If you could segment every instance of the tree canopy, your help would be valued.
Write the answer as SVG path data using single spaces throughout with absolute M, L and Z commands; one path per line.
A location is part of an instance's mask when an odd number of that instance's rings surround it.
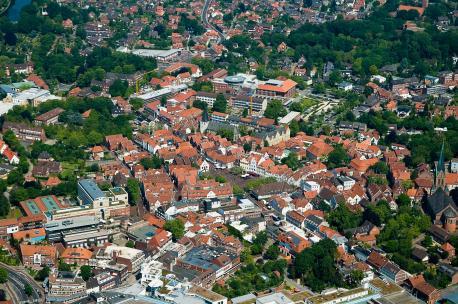
M 335 263 L 337 252 L 337 246 L 331 239 L 324 239 L 299 253 L 293 262 L 292 269 L 292 275 L 297 278 L 301 278 L 307 286 L 309 286 L 312 290 L 317 292 L 329 287 L 337 287 L 342 286 L 343 280 L 341 275 L 337 269 Z
M 177 240 L 184 236 L 185 230 L 185 229 L 184 225 L 182 221 L 178 219 L 172 219 L 174 220 L 170 220 L 166 221 L 165 226 L 164 224 L 164 229 L 172 233 L 172 238 L 175 240 Z

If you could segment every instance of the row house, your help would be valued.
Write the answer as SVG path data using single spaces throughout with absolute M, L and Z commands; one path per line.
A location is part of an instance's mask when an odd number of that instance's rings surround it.
M 43 141 L 46 139 L 44 129 L 40 127 L 33 127 L 22 123 L 10 122 L 9 123 L 8 121 L 3 123 L 2 132 L 4 133 L 9 130 L 10 130 L 15 134 L 18 139 L 26 141 Z
M 239 163 L 240 167 L 246 172 L 254 173 L 255 174 L 260 175 L 264 175 L 265 171 L 265 168 L 269 166 L 270 165 L 274 165 L 274 162 L 270 159 L 268 154 L 267 153 L 263 155 L 263 154 L 257 152 L 251 151 L 247 156 L 242 158 Z
M 286 221 L 297 227 L 301 229 L 305 228 L 305 221 L 306 217 L 301 213 L 297 211 L 293 210 L 294 211 L 288 211 L 286 214 Z
M 185 183 L 180 191 L 180 195 L 182 199 L 190 199 L 192 200 L 196 199 L 209 198 L 213 198 L 217 197 L 220 198 L 231 197 L 233 194 L 232 190 L 232 186 L 228 183 L 219 183 L 213 180 L 199 180 L 194 183 L 195 184 Z
M 382 255 L 376 251 L 372 251 L 369 255 L 367 259 L 367 263 L 371 266 L 377 271 L 385 278 L 394 283 L 399 284 L 404 281 L 408 278 L 408 274 L 398 266 Z

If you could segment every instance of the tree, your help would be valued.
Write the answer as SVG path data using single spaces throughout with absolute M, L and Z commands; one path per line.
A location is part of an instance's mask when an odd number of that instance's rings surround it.
M 334 85 L 342 81 L 342 76 L 341 78 L 340 72 L 336 71 L 333 71 L 329 76 L 329 81 L 331 85 Z
M 222 128 L 217 131 L 217 135 L 218 135 L 231 141 L 234 139 L 234 133 L 232 129 L 226 128 Z
M 87 143 L 90 145 L 96 145 L 102 143 L 104 138 L 102 134 L 94 130 L 91 130 L 87 136 Z
M 260 244 L 252 244 L 250 247 L 251 254 L 253 255 L 257 255 L 261 254 L 263 250 L 263 246 Z
M 3 194 L 3 192 L 1 192 L 0 197 L 0 217 L 4 217 L 8 215 L 10 211 L 11 206 L 8 200 Z
M 213 61 L 210 60 L 205 58 L 195 57 L 193 59 L 192 57 L 191 63 L 192 63 L 199 66 L 199 67 L 202 71 L 203 74 L 207 74 L 211 72 L 214 68 L 214 64 Z
M 224 113 L 226 112 L 227 108 L 227 102 L 223 94 L 219 93 L 221 94 L 218 94 L 215 101 L 213 105 L 213 111 Z
M 20 185 L 24 183 L 24 178 L 22 173 L 17 169 L 15 169 L 10 172 L 7 178 L 7 183 L 10 185 L 15 184 Z
M 92 278 L 92 269 L 91 267 L 87 265 L 84 265 L 80 267 L 80 274 L 81 278 L 85 281 L 88 281 L 91 276 Z
M 373 205 L 368 206 L 364 211 L 363 215 L 363 219 L 368 221 L 372 223 L 377 226 L 382 226 L 380 225 L 385 224 L 390 217 L 391 215 L 391 210 L 388 204 L 385 200 L 380 200 L 375 206 Z
M 164 96 L 162 96 L 160 100 L 160 102 L 161 106 L 165 107 L 167 104 L 167 98 Z
M 125 96 L 126 92 L 128 88 L 128 84 L 127 81 L 119 80 L 121 79 L 117 79 L 110 85 L 109 90 L 110 95 L 114 97 L 117 96 Z
M 375 173 L 380 174 L 387 174 L 389 171 L 388 165 L 384 162 L 380 161 L 370 167 Z
M 300 130 L 300 126 L 298 121 L 296 120 L 292 120 L 294 121 L 291 121 L 290 125 L 289 125 L 291 137 L 295 137 Z
M 24 288 L 24 293 L 25 291 L 26 295 L 30 297 L 30 295 L 31 297 L 33 293 L 33 289 L 31 285 L 30 284 L 26 284 Z
M 11 46 L 12 46 L 16 45 L 17 41 L 17 37 L 14 33 L 10 32 L 6 32 L 4 36 L 5 43 Z
M 294 111 L 302 113 L 304 111 L 304 107 L 303 103 L 299 102 L 295 102 L 290 105 L 290 110 L 293 111 Z
M 48 266 L 44 266 L 36 275 L 35 279 L 39 281 L 43 281 L 49 276 L 50 272 L 50 268 Z
M 378 74 L 378 70 L 377 66 L 373 65 L 372 64 L 369 68 L 369 71 L 371 75 L 375 75 Z
M 268 118 L 274 119 L 278 119 L 278 118 L 286 115 L 287 113 L 286 108 L 284 107 L 282 102 L 278 100 L 273 100 L 268 103 L 268 104 L 264 113 L 264 116 Z
M 431 254 L 430 254 L 429 258 L 429 262 L 433 264 L 437 264 L 439 261 L 440 257 L 437 253 L 433 253 Z
M 236 184 L 233 184 L 233 192 L 234 196 L 238 197 L 242 197 L 244 195 L 244 191 L 243 188 Z
M 355 287 L 359 286 L 361 282 L 364 278 L 364 274 L 361 270 L 357 269 L 353 270 L 352 270 L 349 277 L 349 282 L 348 282 L 351 287 Z
M 8 273 L 6 269 L 4 268 L 0 268 L 0 283 L 3 284 L 7 282 L 8 280 Z
M 251 253 L 249 249 L 250 248 L 244 248 L 241 253 L 240 256 L 240 260 L 242 263 L 249 264 L 253 263 L 253 256 L 252 258 Z
M 160 169 L 162 165 L 163 162 L 161 158 L 154 154 L 151 158 L 145 158 L 140 161 L 140 162 L 146 170 L 151 169 Z
M 251 151 L 252 147 L 252 145 L 248 143 L 244 143 L 243 146 L 244 151 L 247 152 Z
M 336 145 L 334 149 L 334 150 L 329 153 L 327 162 L 328 166 L 328 168 L 335 168 L 345 166 L 350 162 L 350 158 L 347 154 L 345 150 L 342 146 L 343 145 Z
M 269 246 L 264 255 L 264 258 L 267 259 L 272 260 L 276 260 L 278 257 L 280 253 L 280 250 L 278 246 L 274 244 L 270 246 Z
M 422 242 L 422 245 L 427 248 L 432 246 L 433 242 L 432 237 L 430 235 L 426 235 Z
M 294 171 L 296 171 L 301 165 L 301 164 L 296 153 L 294 152 L 290 152 L 287 157 L 282 159 L 282 163 L 287 165 L 288 167 Z
M 59 261 L 58 268 L 59 271 L 71 271 L 71 265 L 68 264 L 62 261 Z
M 25 156 L 20 156 L 19 161 L 18 167 L 19 171 L 25 174 L 28 172 L 30 164 Z
M 203 110 L 203 111 L 208 109 L 208 105 L 205 101 L 199 100 L 195 100 L 193 103 L 193 107 L 198 108 L 202 110 Z
M 261 231 L 256 234 L 254 240 L 253 239 L 253 244 L 258 244 L 262 246 L 263 246 L 267 243 L 268 239 L 267 233 L 265 231 Z
M 174 219 L 172 220 L 166 221 L 165 226 L 164 224 L 164 229 L 172 233 L 172 237 L 175 241 L 183 237 L 185 232 L 185 228 L 183 222 L 178 219 Z
M 404 193 L 401 193 L 396 200 L 399 206 L 410 206 L 411 202 L 410 198 Z
M 400 206 L 397 215 L 389 219 L 386 223 L 384 228 L 378 237 L 377 242 L 387 253 L 396 253 L 400 255 L 399 259 L 410 259 L 411 255 L 412 240 L 422 233 L 428 230 L 431 224 L 430 218 L 417 208 L 411 208 L 409 203 L 409 205 Z M 404 269 L 411 272 L 405 268 L 412 264 L 407 260 L 404 264 Z
M 339 232 L 344 233 L 345 229 L 356 228 L 361 224 L 362 220 L 362 213 L 355 213 L 351 212 L 345 204 L 342 203 L 337 206 L 337 208 L 333 210 L 328 214 L 327 219 L 330 225 L 336 228 Z
M 219 183 L 226 183 L 227 181 L 225 177 L 223 176 L 222 176 L 219 175 L 215 177 L 215 181 Z
M 126 190 L 129 196 L 129 202 L 131 205 L 135 205 L 139 202 L 141 201 L 140 185 L 138 180 L 134 178 L 129 178 L 127 182 L 127 185 Z
M 126 244 L 125 246 L 130 248 L 134 248 L 135 246 L 135 242 L 131 240 L 129 240 Z
M 143 107 L 144 103 L 144 101 L 142 99 L 138 98 L 131 98 L 129 101 L 129 102 L 132 106 L 133 110 L 136 111 Z
M 301 278 L 307 286 L 308 286 L 314 291 L 320 291 L 331 286 L 341 286 L 343 280 L 336 267 L 335 261 L 337 246 L 331 239 L 325 239 L 298 253 L 293 263 L 292 268 L 294 271 L 293 276 L 297 278 Z

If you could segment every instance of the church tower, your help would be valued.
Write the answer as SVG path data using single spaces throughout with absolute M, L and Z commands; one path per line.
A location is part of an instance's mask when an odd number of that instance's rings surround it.
M 202 114 L 202 118 L 200 122 L 199 121 L 199 125 L 200 133 L 204 134 L 207 129 L 209 124 L 209 120 L 207 108 L 206 110 L 205 108 Z
M 438 188 L 442 188 L 443 190 L 447 189 L 445 187 L 445 176 L 446 174 L 444 156 L 444 147 L 445 141 L 444 143 L 443 141 L 439 159 L 436 165 L 435 172 L 435 180 L 434 187 L 436 191 Z

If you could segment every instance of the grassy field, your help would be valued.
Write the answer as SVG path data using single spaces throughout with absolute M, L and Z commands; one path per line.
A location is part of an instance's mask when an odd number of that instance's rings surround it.
M 314 99 L 306 98 L 305 98 L 301 100 L 301 103 L 305 110 L 306 109 L 307 109 L 320 103 L 319 102 L 319 101 Z
M 62 162 L 62 171 L 61 175 L 63 179 L 67 179 L 68 177 L 76 175 L 75 174 L 75 170 L 78 171 L 81 165 L 76 163 Z

